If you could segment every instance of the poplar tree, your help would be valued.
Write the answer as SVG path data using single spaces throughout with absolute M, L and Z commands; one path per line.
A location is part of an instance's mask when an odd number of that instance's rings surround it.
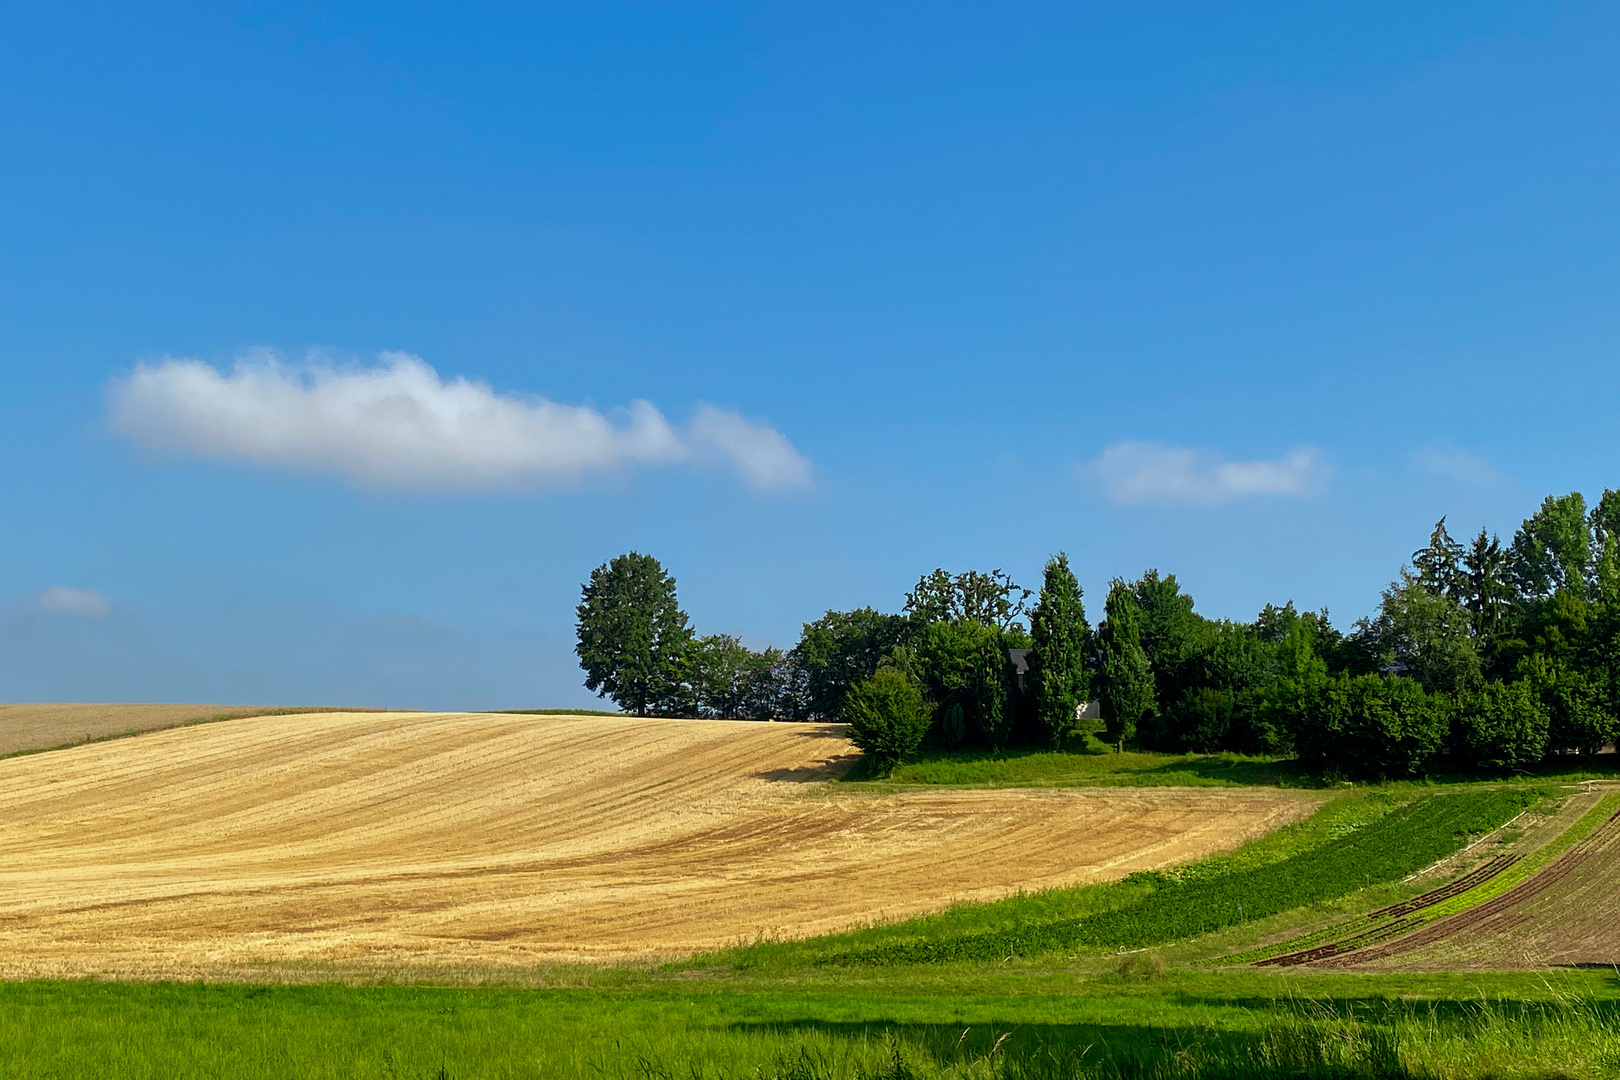
M 1138 723 L 1152 709 L 1154 700 L 1154 680 L 1147 657 L 1141 645 L 1141 612 L 1131 588 L 1117 578 L 1112 584 L 1105 604 L 1106 620 L 1100 629 L 1101 653 L 1099 697 L 1108 740 L 1120 745 L 1134 737 Z
M 1085 663 L 1091 635 L 1085 616 L 1081 589 L 1064 553 L 1060 552 L 1047 562 L 1038 602 L 1031 615 L 1032 647 L 1029 654 L 1029 675 L 1038 719 L 1057 749 L 1075 726 L 1079 706 L 1088 698 L 1090 675 Z

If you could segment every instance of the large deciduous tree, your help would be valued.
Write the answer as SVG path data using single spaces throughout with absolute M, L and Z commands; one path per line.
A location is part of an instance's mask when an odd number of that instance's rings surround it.
M 1472 613 L 1451 594 L 1430 590 L 1422 579 L 1403 570 L 1400 580 L 1392 584 L 1383 594 L 1380 619 L 1374 624 L 1388 664 L 1413 676 L 1430 692 L 1456 693 L 1477 688 L 1482 680 L 1482 664 L 1475 638 Z
M 693 643 L 687 616 L 678 606 L 675 581 L 654 557 L 630 551 L 595 569 L 582 589 L 582 602 L 577 608 L 578 654 L 588 689 L 612 698 L 620 708 L 643 716 L 651 712 L 678 712 L 687 702 L 687 686 Z
M 915 622 L 923 625 L 948 621 L 969 620 L 1004 631 L 1010 630 L 1023 613 L 1031 591 L 1018 585 L 1000 568 L 987 573 L 969 571 L 953 576 L 942 568 L 921 577 L 913 591 L 907 594 L 906 613 Z
M 1620 606 L 1620 490 L 1606 490 L 1590 513 L 1596 561 L 1594 575 L 1597 597 L 1606 604 Z
M 954 708 L 959 709 L 964 724 L 972 728 L 989 746 L 997 748 L 1005 744 L 1016 718 L 1009 699 L 1010 665 L 1004 632 L 976 620 L 961 618 L 927 624 L 916 637 L 915 666 L 933 701 L 942 709 L 941 720 L 948 720 Z M 941 731 L 952 742 L 950 731 Z
M 1039 600 L 1031 615 L 1032 645 L 1029 654 L 1029 677 L 1037 719 L 1055 747 L 1061 748 L 1065 737 L 1074 729 L 1079 706 L 1088 698 L 1091 677 L 1086 665 L 1092 634 L 1085 618 L 1082 591 L 1064 553 L 1059 553 L 1046 564 Z
M 748 677 L 754 654 L 734 635 L 717 634 L 700 637 L 695 641 L 689 675 L 698 715 L 729 719 L 744 715 L 749 692 Z
M 1513 577 L 1524 597 L 1529 600 L 1541 599 L 1561 591 L 1585 596 L 1593 561 L 1592 523 L 1587 516 L 1584 498 L 1578 491 L 1562 497 L 1547 496 L 1540 509 L 1522 524 L 1511 545 L 1510 558 Z
M 799 713 L 806 719 L 837 719 L 842 711 L 844 698 L 851 686 L 872 676 L 881 662 L 906 636 L 907 622 L 904 616 L 885 614 L 868 607 L 847 612 L 829 611 L 820 619 L 804 625 L 801 640 L 791 653 L 791 660 L 799 676 Z

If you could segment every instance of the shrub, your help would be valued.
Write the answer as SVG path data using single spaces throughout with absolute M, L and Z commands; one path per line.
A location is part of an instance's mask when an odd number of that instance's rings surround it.
M 1166 970 L 1165 962 L 1160 954 L 1141 951 L 1129 954 L 1120 961 L 1116 969 L 1116 974 L 1124 979 L 1137 980 L 1150 980 L 1164 977 Z
M 851 686 L 845 697 L 842 717 L 850 726 L 851 738 L 882 772 L 891 769 L 916 750 L 928 728 L 930 713 L 916 684 L 902 672 L 893 668 L 881 668 L 872 677 Z
M 1459 696 L 1453 723 L 1454 751 L 1460 763 L 1473 768 L 1495 771 L 1525 768 L 1541 759 L 1548 746 L 1549 716 L 1531 687 L 1523 682 L 1507 684 L 1496 682 Z
M 1433 760 L 1447 738 L 1451 709 L 1447 698 L 1426 693 L 1415 681 L 1401 677 L 1365 675 L 1356 677 L 1345 676 L 1321 682 L 1307 700 L 1294 738 L 1300 759 L 1309 766 L 1369 777 L 1409 776 L 1419 772 Z

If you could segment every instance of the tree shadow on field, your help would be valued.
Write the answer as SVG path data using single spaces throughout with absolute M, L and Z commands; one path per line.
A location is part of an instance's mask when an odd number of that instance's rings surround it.
M 843 778 L 864 758 L 860 753 L 851 751 L 835 754 L 819 762 L 794 768 L 782 768 L 766 770 L 753 774 L 758 778 L 772 782 L 809 783 Z M 846 743 L 847 739 L 842 726 L 820 725 L 796 725 L 793 734 L 796 738 L 814 740 L 834 740 L 840 743 Z
M 1574 1006 L 1558 999 L 1514 999 L 1502 997 L 1438 998 L 1407 998 L 1379 995 L 1314 995 L 1293 999 L 1258 996 L 1216 996 L 1174 993 L 1165 995 L 1165 1000 L 1179 1007 L 1216 1007 L 1260 1014 L 1299 1011 L 1323 1017 L 1351 1018 L 1370 1023 L 1384 1024 L 1417 1018 L 1445 1024 L 1463 1025 L 1478 1020 L 1484 1008 L 1507 1022 L 1523 1023 L 1578 1008 L 1608 1027 L 1620 1027 L 1620 1000 L 1583 998 Z
M 986 1058 L 994 1053 L 1010 1060 L 1061 1066 L 1053 1071 L 1058 1076 L 1076 1075 L 1080 1064 L 1094 1068 L 1105 1061 L 1126 1067 L 1127 1076 L 1137 1066 L 1157 1062 L 1195 1045 L 1201 1052 L 1223 1059 L 1241 1059 L 1258 1043 L 1257 1035 L 1188 1026 L 1153 1027 L 1144 1025 L 1021 1023 L 1008 1020 L 984 1020 L 946 1024 L 885 1021 L 851 1022 L 804 1019 L 773 1022 L 741 1022 L 725 1025 L 729 1032 L 774 1035 L 821 1035 L 835 1042 L 895 1043 L 909 1055 L 925 1057 L 941 1068 Z
M 907 1063 L 923 1058 L 942 1070 L 999 1058 L 999 1075 L 1026 1080 L 1072 1080 L 1081 1076 L 1107 1080 L 1221 1078 L 1260 1080 L 1329 1077 L 1338 1080 L 1428 1080 L 1432 1074 L 1402 1064 L 1401 1044 L 1442 1033 L 1463 1037 L 1457 1051 L 1467 1059 L 1499 1041 L 1503 1027 L 1549 1020 L 1558 1029 L 1558 1002 L 1482 1003 L 1476 1000 L 1402 1001 L 1375 997 L 1299 999 L 1177 997 L 1180 1002 L 1215 1004 L 1233 1012 L 1245 1010 L 1252 1030 L 1235 1031 L 1202 1024 L 1098 1024 L 1022 1023 L 999 1020 L 938 1024 L 801 1020 L 731 1023 L 726 1030 L 752 1034 L 821 1036 L 832 1042 L 883 1046 L 895 1063 L 871 1080 L 893 1080 L 916 1075 Z M 1566 1076 L 1563 1066 L 1549 1066 L 1546 1074 L 1515 1072 L 1527 1080 Z M 1619 1020 L 1611 1009 L 1588 1017 L 1608 1030 Z M 799 1052 L 809 1060 L 816 1053 L 807 1047 Z M 817 1076 L 816 1069 L 794 1075 Z
M 1276 1024 L 1243 1033 L 1202 1025 L 1022 1024 L 998 1021 L 945 1025 L 803 1021 L 733 1025 L 731 1030 L 777 1035 L 817 1033 L 833 1040 L 879 1046 L 893 1062 L 874 1073 L 856 1072 L 869 1080 L 904 1080 L 918 1075 L 913 1066 L 920 1057 L 942 1071 L 954 1067 L 960 1074 L 975 1075 L 981 1072 L 1021 1080 L 1190 1080 L 1216 1077 L 1231 1080 L 1294 1080 L 1323 1077 L 1339 1080 L 1430 1080 L 1402 1066 L 1394 1038 L 1385 1029 L 1316 1023 L 1296 1020 L 1290 1024 Z M 814 1067 L 822 1058 L 805 1046 L 796 1067 L 787 1074 L 813 1080 L 834 1070 Z
M 1323 787 L 1324 781 L 1295 760 L 1252 760 L 1225 753 L 1177 759 L 1153 768 L 1139 771 L 1142 776 L 1164 776 L 1168 782 L 1177 774 L 1191 774 L 1204 780 L 1223 782 L 1238 786 Z

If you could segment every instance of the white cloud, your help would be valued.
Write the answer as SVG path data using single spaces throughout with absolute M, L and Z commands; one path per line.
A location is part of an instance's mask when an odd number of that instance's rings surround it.
M 62 586 L 52 586 L 40 594 L 35 600 L 41 609 L 52 613 L 79 616 L 104 617 L 109 613 L 111 605 L 106 597 L 92 590 L 75 589 Z
M 804 485 L 810 478 L 810 463 L 776 430 L 749 422 L 736 414 L 710 406 L 701 406 L 688 428 L 686 441 L 697 453 L 730 461 L 747 482 L 758 488 Z
M 339 475 L 369 487 L 447 490 L 572 486 L 585 473 L 629 466 L 715 460 L 729 466 L 757 489 L 801 485 L 809 481 L 811 465 L 778 431 L 706 405 L 686 429 L 675 428 L 652 403 L 635 401 L 614 421 L 589 407 L 560 404 L 541 398 L 496 394 L 490 385 L 461 378 L 445 381 L 422 359 L 402 353 L 383 353 L 376 368 L 341 368 L 319 362 L 289 366 L 268 353 L 243 358 L 228 375 L 198 360 L 172 359 L 142 365 L 110 387 L 110 427 L 149 448 Z
M 1315 448 L 1300 447 L 1275 460 L 1225 462 L 1198 451 L 1147 442 L 1119 442 L 1106 447 L 1098 459 L 1080 466 L 1081 474 L 1100 481 L 1109 498 L 1116 503 L 1131 505 L 1153 502 L 1211 506 L 1254 495 L 1308 495 L 1317 490 L 1326 471 Z
M 1466 452 L 1427 447 L 1412 454 L 1412 464 L 1418 471 L 1435 478 L 1452 481 L 1479 488 L 1495 488 L 1503 482 L 1503 476 L 1489 461 Z

